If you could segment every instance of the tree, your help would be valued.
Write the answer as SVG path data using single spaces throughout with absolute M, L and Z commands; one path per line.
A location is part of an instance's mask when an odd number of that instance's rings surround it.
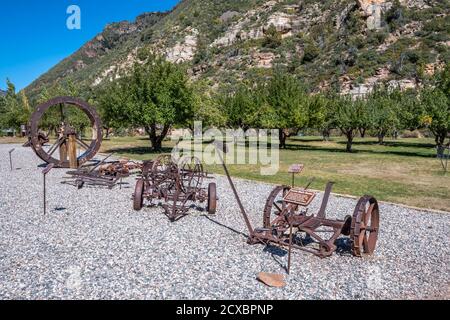
M 172 128 L 176 125 L 189 125 L 193 118 L 193 92 L 185 72 L 180 67 L 161 58 L 146 54 L 141 52 L 139 55 L 141 59 L 135 63 L 131 72 L 112 83 L 109 91 L 112 95 L 111 99 L 116 102 L 104 104 L 111 119 L 124 126 L 143 127 L 149 137 L 153 151 L 160 151 L 162 147 L 162 142 Z
M 421 127 L 422 123 L 421 119 L 423 114 L 423 106 L 420 102 L 418 98 L 418 93 L 414 90 L 407 90 L 399 93 L 398 110 L 399 127 L 403 129 L 412 131 L 417 129 Z
M 271 24 L 265 33 L 265 38 L 263 44 L 264 47 L 270 48 L 274 49 L 279 47 L 282 43 L 282 38 L 281 33 L 278 32 L 276 28 L 273 24 Z
M 201 121 L 204 129 L 211 127 L 222 127 L 226 125 L 227 120 L 226 115 L 220 107 L 220 103 L 212 96 L 206 83 L 202 81 L 197 81 L 193 86 L 193 101 L 194 117 L 195 121 Z M 191 128 L 193 130 L 192 125 Z
M 429 128 L 435 137 L 436 146 L 441 150 L 450 131 L 450 105 L 449 96 L 438 88 L 433 88 L 429 87 L 422 90 L 420 99 L 423 107 L 424 113 L 422 117 L 422 123 Z
M 259 86 L 251 87 L 247 84 L 243 83 L 239 85 L 235 91 L 231 91 L 225 92 L 219 95 L 219 102 L 223 109 L 223 111 L 226 115 L 226 125 L 231 128 L 240 128 L 245 131 L 257 125 L 258 118 L 258 114 L 261 104 Z
M 352 152 L 352 147 L 353 141 L 358 131 L 361 126 L 361 118 L 366 116 L 362 113 L 364 112 L 364 102 L 361 98 L 354 100 L 349 96 L 337 96 L 332 100 L 333 116 L 333 122 L 336 127 L 340 129 L 342 133 L 346 136 L 347 141 L 346 150 L 348 152 Z
M 333 127 L 332 115 L 332 111 L 330 99 L 325 95 L 320 93 L 311 97 L 308 109 L 309 120 L 308 121 L 308 128 L 314 128 L 321 132 L 323 136 L 323 140 L 328 141 L 330 137 L 330 132 Z
M 400 94 L 399 90 L 389 91 L 385 88 L 375 88 L 373 92 L 368 96 L 367 100 L 368 110 L 370 117 L 370 122 L 373 129 L 376 133 L 378 138 L 378 142 L 380 145 L 384 143 L 384 139 L 388 132 L 396 129 L 399 125 L 398 111 L 399 109 L 398 105 Z
M 122 109 L 127 103 L 126 97 L 122 91 L 118 90 L 120 86 L 112 85 L 110 84 L 96 89 L 92 98 L 93 102 L 97 107 L 102 121 L 103 128 L 106 132 L 106 138 L 109 138 L 112 129 L 119 129 L 128 122 L 128 120 Z
M 16 93 L 16 89 L 13 83 L 7 80 L 7 90 L 6 94 L 2 99 L 0 103 L 1 117 L 0 124 L 3 128 L 10 129 L 14 129 L 18 130 L 23 125 L 27 123 L 29 118 L 31 114 L 31 108 L 29 104 L 28 99 L 23 91 L 18 94 Z
M 422 123 L 428 127 L 435 137 L 435 141 L 439 151 L 441 151 L 446 139 L 450 132 L 450 64 L 447 64 L 444 70 L 435 74 L 431 83 L 422 90 L 420 94 L 420 102 L 423 108 Z
M 288 74 L 276 70 L 274 75 L 263 89 L 265 93 L 265 100 L 267 104 L 267 112 L 261 115 L 261 123 L 263 127 L 270 128 L 275 128 L 279 130 L 280 147 L 285 149 L 287 137 L 298 134 L 299 130 L 307 125 L 308 121 L 308 110 L 309 96 L 305 89 L 296 78 Z

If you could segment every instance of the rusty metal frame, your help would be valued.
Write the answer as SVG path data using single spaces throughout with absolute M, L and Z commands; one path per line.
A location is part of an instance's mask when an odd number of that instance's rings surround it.
M 216 147 L 225 172 L 249 232 L 248 244 L 273 244 L 289 248 L 289 269 L 290 267 L 290 252 L 292 248 L 308 252 L 322 258 L 331 256 L 337 249 L 335 242 L 341 236 L 347 236 L 350 242 L 352 255 L 360 257 L 373 254 L 377 242 L 379 227 L 379 208 L 377 200 L 371 196 L 365 196 L 360 199 L 353 214 L 346 216 L 344 220 L 328 219 L 326 215 L 326 209 L 333 186 L 332 182 L 328 183 L 325 192 L 320 209 L 316 215 L 309 215 L 307 206 L 304 211 L 298 203 L 287 201 L 286 196 L 293 187 L 289 186 L 279 186 L 275 188 L 267 199 L 263 215 L 263 228 L 254 228 L 242 203 L 224 160 L 222 154 L 227 152 L 227 147 L 221 143 L 216 143 Z M 297 234 L 306 234 L 318 246 L 315 248 L 310 246 L 301 239 L 297 239 Z M 276 208 L 275 218 L 272 219 L 272 208 Z M 332 234 L 327 239 L 319 234 Z M 278 196 L 281 200 L 277 201 Z
M 99 150 L 102 142 L 102 124 L 99 116 L 95 109 L 87 103 L 79 99 L 71 97 L 57 97 L 46 102 L 38 106 L 32 115 L 29 124 L 29 143 L 38 157 L 47 163 L 53 163 L 58 168 L 69 168 L 70 164 L 69 160 L 60 160 L 53 157 L 52 155 L 67 139 L 68 132 L 59 137 L 55 144 L 47 151 L 43 148 L 44 143 L 48 142 L 48 137 L 43 136 L 39 129 L 40 121 L 47 110 L 53 106 L 64 105 L 75 107 L 83 111 L 90 120 L 93 131 L 93 138 L 90 144 L 87 144 L 80 139 L 76 138 L 77 143 L 86 150 L 82 155 L 77 158 L 78 165 L 80 166 L 93 158 Z
M 162 200 L 165 213 L 170 221 L 174 222 L 187 215 L 189 210 L 188 202 L 197 202 L 202 203 L 207 202 L 206 210 L 211 214 L 215 214 L 216 208 L 216 183 L 210 183 L 207 189 L 202 186 L 203 180 L 208 175 L 204 171 L 200 160 L 194 157 L 189 157 L 188 160 L 193 160 L 195 164 L 194 168 L 187 166 L 187 162 L 182 159 L 176 163 L 172 159 L 170 155 L 163 155 L 158 157 L 155 161 L 148 161 L 143 164 L 142 175 L 137 181 L 133 198 L 134 209 L 138 211 L 142 209 L 145 200 L 151 202 L 154 200 Z

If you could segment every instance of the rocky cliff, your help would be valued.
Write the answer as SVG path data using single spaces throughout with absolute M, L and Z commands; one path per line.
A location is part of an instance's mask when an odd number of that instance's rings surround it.
M 122 22 L 107 26 L 104 31 L 76 52 L 33 83 L 27 90 L 35 95 L 44 87 L 71 80 L 85 87 L 97 87 L 108 79 L 112 79 L 132 65 L 138 48 L 147 47 L 171 61 L 187 65 L 192 79 L 206 79 L 213 86 L 223 83 L 234 83 L 244 78 L 270 76 L 273 67 L 280 67 L 302 79 L 317 91 L 331 87 L 355 94 L 364 93 L 377 83 L 381 81 L 404 87 L 415 87 L 424 78 L 449 61 L 450 30 L 449 11 L 449 1 L 421 0 L 331 0 L 325 1 L 295 0 L 183 0 L 172 11 L 165 13 L 150 13 L 139 16 L 134 23 Z

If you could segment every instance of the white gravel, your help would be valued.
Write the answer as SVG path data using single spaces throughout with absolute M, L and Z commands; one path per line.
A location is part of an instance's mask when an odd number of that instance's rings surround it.
M 112 190 L 87 188 L 79 190 L 72 186 L 61 184 L 65 170 L 53 170 L 48 177 L 48 215 L 43 217 L 41 162 L 30 149 L 9 145 L 0 145 L 0 299 L 405 299 L 449 298 L 450 215 L 419 211 L 391 205 L 381 205 L 381 229 L 377 249 L 373 258 L 358 259 L 346 253 L 334 254 L 331 258 L 321 259 L 304 252 L 295 252 L 287 287 L 281 289 L 269 288 L 256 281 L 256 275 L 261 271 L 282 273 L 288 257 L 284 251 L 257 245 L 251 246 L 246 243 L 246 229 L 225 177 L 217 177 L 219 201 L 217 216 L 208 218 L 203 212 L 196 212 L 175 223 L 170 223 L 160 208 L 147 208 L 139 212 L 133 212 L 131 197 L 134 187 L 134 179 L 130 178 L 125 188 Z M 261 226 L 263 204 L 273 186 L 248 181 L 236 180 L 238 189 L 255 225 Z M 354 210 L 357 200 L 332 197 L 328 208 L 329 216 L 342 218 Z M 8 149 L 17 148 L 13 154 L 15 170 L 9 171 Z M 312 205 L 316 211 L 321 199 L 316 199 Z

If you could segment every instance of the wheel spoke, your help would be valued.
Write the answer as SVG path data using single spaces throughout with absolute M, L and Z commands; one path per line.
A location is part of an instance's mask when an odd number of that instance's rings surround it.
M 363 231 L 363 246 L 364 252 L 368 253 L 370 251 L 369 249 L 368 236 L 366 235 L 366 231 Z
M 49 150 L 48 155 L 50 156 L 54 155 L 53 154 L 63 142 L 64 140 L 64 138 L 58 138 L 58 139 L 55 143 Z
M 282 213 L 283 210 L 277 205 L 278 204 L 274 202 L 273 205 L 274 203 L 274 207 L 276 207 L 276 209 L 280 212 L 278 213 Z
M 87 150 L 89 149 L 89 145 L 88 145 L 83 141 L 77 138 L 76 139 L 77 143 L 81 146 Z

